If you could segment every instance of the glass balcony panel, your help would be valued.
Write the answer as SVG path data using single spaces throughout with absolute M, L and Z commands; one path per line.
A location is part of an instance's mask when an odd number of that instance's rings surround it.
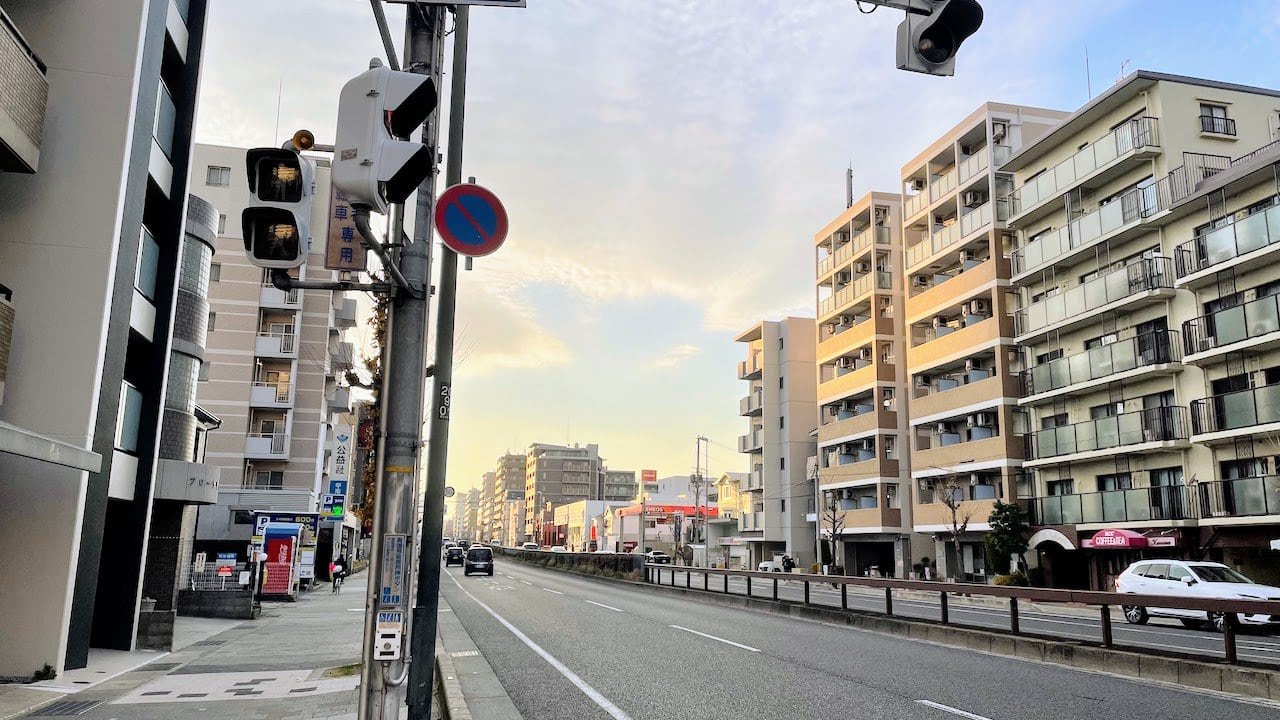
M 1280 497 L 1280 490 L 1268 486 L 1268 478 L 1249 478 L 1230 481 L 1228 488 L 1232 508 L 1237 515 L 1261 515 L 1280 510 Z
M 1243 340 L 1248 337 L 1246 327 L 1244 306 L 1237 306 L 1219 311 L 1212 315 L 1214 334 L 1217 346 L 1229 344 Z
M 1126 517 L 1126 502 L 1125 491 L 1108 491 L 1099 493 L 1101 501 L 1102 522 L 1123 522 Z
M 1249 391 L 1230 393 L 1218 397 L 1219 426 L 1222 430 L 1246 427 L 1256 424 L 1256 405 L 1253 392 Z
M 1102 497 L 1103 493 L 1090 493 L 1078 496 L 1081 500 L 1081 517 L 1080 522 L 1089 523 L 1105 522 Z
M 1100 211 L 1096 214 L 1099 224 L 1098 234 L 1109 232 L 1121 227 L 1126 224 L 1125 198 L 1120 199 L 1102 207 Z
M 1268 240 L 1267 223 L 1267 213 L 1256 213 L 1234 223 L 1238 253 L 1244 254 L 1265 246 Z
M 1096 348 L 1088 352 L 1074 355 L 1066 358 L 1066 369 L 1064 381 L 1059 387 L 1090 379 L 1097 358 L 1106 354 L 1105 348 Z
M 1160 499 L 1159 488 L 1141 488 L 1121 491 L 1125 509 L 1124 519 L 1128 521 L 1145 521 L 1155 519 L 1164 519 L 1153 512 L 1153 504 L 1159 503 Z M 1158 517 L 1153 517 L 1154 513 Z
M 1167 353 L 1163 356 L 1158 355 L 1157 350 L 1164 350 L 1163 346 L 1151 348 L 1151 358 L 1145 362 L 1140 360 L 1138 353 L 1138 344 L 1136 340 L 1132 342 L 1122 342 L 1109 345 L 1109 363 L 1104 365 L 1101 358 L 1095 368 L 1098 377 L 1111 373 L 1132 370 L 1144 364 L 1158 362 L 1161 357 L 1167 357 Z M 1162 342 L 1167 343 L 1167 337 L 1163 337 L 1156 340 L 1157 343 Z
M 158 144 L 167 157 L 172 157 L 177 112 L 176 107 L 167 89 L 161 82 L 157 95 L 157 107 L 153 134 Z
M 1201 240 L 1206 264 L 1210 265 L 1226 261 L 1236 257 L 1238 253 L 1235 244 L 1235 235 L 1233 226 L 1226 226 L 1206 234 Z
M 1277 312 L 1277 307 L 1274 296 L 1258 302 L 1251 302 L 1243 305 L 1246 328 L 1248 337 L 1255 337 L 1280 330 L 1280 316 Z
M 1268 385 L 1256 388 L 1253 392 L 1258 424 L 1280 422 L 1280 385 Z

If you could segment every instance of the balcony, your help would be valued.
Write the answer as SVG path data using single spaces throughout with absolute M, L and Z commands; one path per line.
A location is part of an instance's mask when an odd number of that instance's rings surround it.
M 846 486 L 874 484 L 885 478 L 896 480 L 899 475 L 899 460 L 878 457 L 873 445 L 870 451 L 864 447 L 846 447 L 850 445 L 856 445 L 860 440 L 852 443 L 825 448 L 819 451 L 827 454 L 828 467 L 819 469 L 820 487 L 827 487 L 838 484 Z
M 168 90 L 162 81 L 159 85 L 157 93 L 157 105 L 155 115 L 153 136 L 157 144 L 166 157 L 172 162 L 173 152 L 173 144 L 176 126 L 177 112 L 176 107 Z
M 864 316 L 858 322 L 847 326 L 839 326 L 843 329 L 818 343 L 817 350 L 817 358 L 830 358 L 846 352 L 850 349 L 867 345 L 875 335 L 894 335 L 893 318 L 889 317 L 877 317 L 873 319 Z M 855 314 L 852 319 L 859 319 Z
M 752 380 L 759 379 L 762 374 L 762 365 L 759 353 L 753 353 L 751 359 L 747 361 L 738 362 L 738 378 L 741 380 Z
M 1029 465 L 1044 465 L 1046 461 L 1059 462 L 1068 458 L 1073 460 L 1114 455 L 1112 450 L 1119 449 L 1132 453 L 1187 446 L 1188 436 L 1187 408 L 1178 406 L 1143 409 L 1033 432 L 1028 441 Z
M 1161 330 L 1142 334 L 1038 365 L 1022 373 L 1023 397 L 1019 404 L 1034 404 L 1101 385 L 1153 372 L 1176 370 L 1181 367 L 1182 348 L 1178 332 Z
M 745 491 L 758 490 L 763 489 L 763 467 L 757 464 L 747 475 L 746 480 L 746 485 L 741 489 Z
M 1154 185 L 1134 188 L 1061 227 L 1052 230 L 1035 238 L 1014 251 L 1011 258 L 1015 282 L 1053 263 L 1063 263 L 1104 241 L 1119 241 L 1138 233 L 1145 221 L 1162 213 L 1191 194 L 1198 183 L 1230 167 L 1230 157 L 1184 152 L 1185 164 L 1171 172 Z
M 923 447 L 913 452 L 912 457 L 913 471 L 943 468 L 960 468 L 969 463 L 991 462 L 1021 459 L 1023 454 L 1023 441 L 1021 435 L 996 435 L 980 439 L 963 440 L 963 434 L 955 433 L 960 436 L 961 441 L 944 444 L 940 435 L 932 435 L 929 447 Z
M 246 459 L 267 460 L 287 460 L 289 456 L 289 434 L 276 432 L 270 433 L 259 433 L 249 433 L 246 437 L 244 454 Z
M 878 429 L 897 430 L 897 414 L 889 410 L 876 410 L 869 397 L 861 406 L 857 412 L 839 412 L 833 420 L 818 427 L 818 442 L 822 443 L 841 438 L 865 434 Z
M 922 262 L 945 250 L 954 246 L 962 239 L 960 224 L 957 220 L 948 224 L 935 225 L 927 239 L 908 247 L 905 254 L 905 262 L 908 270 L 913 269 Z
M 1002 260 L 988 258 L 980 261 L 964 270 L 955 274 L 933 274 L 932 279 L 934 284 L 910 297 L 907 302 L 907 321 L 912 324 L 937 314 L 949 307 L 955 306 L 959 300 L 971 298 L 984 290 L 989 290 L 999 277 Z
M 1210 115 L 1199 115 L 1201 133 L 1209 133 L 1213 134 L 1235 136 L 1237 135 L 1236 124 L 1236 120 L 1228 118 Z
M 355 327 L 357 323 L 357 303 L 355 299 L 349 298 L 347 299 L 342 299 L 338 305 L 334 306 L 334 326 L 340 328 L 347 329 Z
M 1163 257 L 1152 257 L 1138 260 L 1021 309 L 1015 314 L 1015 328 L 1019 344 L 1031 342 L 1055 330 L 1061 331 L 1084 323 L 1098 315 L 1137 305 L 1161 301 L 1173 295 L 1173 264 L 1171 259 Z
M 1002 318 L 991 317 L 976 323 L 967 325 L 958 329 L 947 327 L 947 332 L 939 332 L 940 328 L 928 328 L 908 351 L 909 366 L 913 372 L 919 372 L 951 360 L 972 355 L 982 349 L 999 343 L 1001 336 L 1010 332 L 1001 325 L 1011 325 L 1011 323 L 1002 323 Z
M 1215 273 L 1229 268 L 1239 272 L 1274 261 L 1274 252 L 1280 248 L 1280 204 L 1262 212 L 1258 212 L 1225 226 L 1212 230 L 1197 238 L 1181 245 L 1175 251 L 1179 286 L 1194 287 L 1210 284 L 1215 280 Z
M 254 381 L 251 386 L 250 407 L 283 408 L 293 407 L 293 384 L 289 382 L 280 382 Z
M 1126 170 L 1132 161 L 1139 161 L 1160 153 L 1158 119 L 1151 117 L 1144 117 L 1120 126 L 1106 136 L 1082 149 L 1056 166 L 1027 181 L 1024 185 L 1009 196 L 1013 222 L 1031 221 L 1058 207 L 1064 194 L 1081 183 L 1091 180 L 1097 185 Z
M 328 410 L 332 412 L 343 413 L 347 413 L 351 411 L 351 400 L 350 389 L 346 387 L 336 387 L 327 395 L 326 402 Z
M 1012 395 L 1012 382 L 1010 378 L 992 374 L 988 371 L 978 371 L 987 374 L 985 378 L 962 383 L 956 378 L 939 377 L 933 382 L 930 393 L 911 399 L 911 416 L 919 422 L 931 422 L 939 416 L 954 415 L 956 411 Z
M 764 531 L 764 511 L 757 511 L 755 512 L 744 512 L 742 516 L 742 530 L 748 532 Z
M 928 207 L 929 197 L 929 193 L 922 191 L 915 195 L 908 195 L 903 203 L 904 219 L 910 219 Z
M 763 441 L 763 428 L 756 428 L 750 434 L 739 436 L 738 441 L 739 453 L 751 453 L 759 451 L 762 447 Z
M 1243 434 L 1253 434 L 1258 426 L 1280 423 L 1280 383 L 1209 396 L 1191 401 L 1192 429 L 1197 441 L 1201 442 L 1234 437 Z M 1246 433 L 1234 432 L 1240 430 Z
M 762 415 L 762 390 L 757 389 L 747 396 L 740 399 L 740 415 L 749 417 Z
M 1280 476 L 1267 476 L 1211 481 L 1202 481 L 1196 484 L 1202 521 L 1247 517 L 1256 517 L 1280 515 Z
M 295 311 L 301 309 L 301 290 L 295 288 L 287 291 L 281 290 L 269 284 L 263 284 L 260 289 L 259 305 L 264 308 L 291 310 Z
M 1012 156 L 1012 148 L 1006 145 L 998 144 L 992 144 L 961 162 L 959 166 L 959 182 L 963 183 L 975 176 L 987 170 L 992 164 L 993 158 L 995 167 L 1003 165 Z
M 1204 362 L 1229 352 L 1249 349 L 1260 350 L 1280 344 L 1280 295 L 1270 295 L 1185 321 L 1183 327 L 1186 361 L 1190 363 Z
M 352 368 L 354 365 L 354 351 L 352 343 L 344 342 L 338 342 L 336 345 L 331 347 L 330 356 L 330 363 L 332 368 L 336 370 L 343 370 Z
M 1186 486 L 1175 485 L 1032 498 L 1030 506 L 1031 523 L 1035 525 L 1068 525 L 1171 521 L 1194 519 L 1194 508 L 1189 490 Z
M 892 364 L 884 363 L 872 363 L 868 361 L 864 366 L 848 371 L 833 378 L 822 382 L 819 388 L 820 397 L 839 397 L 872 387 L 877 382 L 893 382 L 895 378 L 895 368 Z
M 954 166 L 943 174 L 933 176 L 929 185 L 929 190 L 930 202 L 934 202 L 944 197 L 955 190 L 958 184 L 958 169 Z
M 917 502 L 913 504 L 913 527 L 918 532 L 928 532 L 935 528 L 940 529 L 950 527 L 952 520 L 951 511 L 944 502 Z M 968 517 L 970 530 L 985 529 L 996 500 L 987 498 L 986 500 L 963 500 L 958 507 L 958 512 L 961 517 Z
M 255 347 L 255 354 L 259 357 L 272 357 L 296 359 L 298 354 L 297 347 L 297 336 L 293 333 L 262 331 L 257 335 Z
M 861 508 L 846 510 L 840 513 L 842 520 L 842 534 L 894 532 L 901 528 L 901 512 L 900 508 L 886 507 L 883 503 L 878 507 Z
M 46 65 L 27 42 L 9 16 L 0 8 L 0 57 L 5 58 L 0 74 L 6 91 L 0 99 L 0 172 L 35 173 L 38 166 L 47 101 L 48 82 Z

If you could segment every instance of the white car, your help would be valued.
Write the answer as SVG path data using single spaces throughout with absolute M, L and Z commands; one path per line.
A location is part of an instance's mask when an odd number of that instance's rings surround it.
M 532 551 L 537 551 L 541 549 L 541 546 L 535 542 L 528 541 L 521 544 L 521 550 Z
M 1135 562 L 1123 571 L 1115 580 L 1115 590 L 1120 593 L 1162 595 L 1189 598 L 1280 600 L 1280 587 L 1257 584 L 1233 569 L 1221 563 L 1171 560 L 1160 559 Z M 1186 627 L 1200 628 L 1207 624 L 1221 632 L 1225 614 L 1171 608 L 1128 606 L 1122 606 L 1126 621 L 1133 624 L 1145 624 L 1150 616 L 1178 618 Z M 1280 616 L 1248 614 L 1236 614 L 1236 620 L 1243 625 L 1268 625 L 1280 623 Z
M 557 553 L 566 553 L 570 551 L 564 546 L 557 545 L 550 548 L 550 552 Z

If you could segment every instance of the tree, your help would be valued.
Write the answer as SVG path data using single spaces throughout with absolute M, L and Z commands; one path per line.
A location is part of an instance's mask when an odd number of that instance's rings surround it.
M 946 563 L 947 578 L 958 579 L 957 569 L 961 561 L 960 537 L 966 532 L 973 513 L 972 506 L 964 506 L 964 486 L 957 475 L 951 474 L 934 481 L 935 496 L 948 508 L 950 516 L 950 525 L 948 530 L 953 553 L 952 561 Z
M 990 515 L 989 522 L 991 529 L 985 539 L 988 563 L 997 575 L 1006 575 L 1010 573 L 1012 556 L 1017 555 L 1025 566 L 1024 554 L 1028 548 L 1026 515 L 1021 505 L 1014 503 L 1004 503 L 997 500 Z
M 836 491 L 826 491 L 824 493 L 823 523 L 830 531 L 823 530 L 823 534 L 827 534 L 827 538 L 831 570 L 831 574 L 843 574 L 843 569 L 838 560 L 839 539 L 845 523 L 844 513 L 839 507 Z

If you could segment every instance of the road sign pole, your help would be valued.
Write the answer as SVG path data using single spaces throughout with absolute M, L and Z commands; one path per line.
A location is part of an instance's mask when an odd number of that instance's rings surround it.
M 444 506 L 454 345 L 457 267 L 457 254 L 447 247 L 442 247 L 438 295 L 436 341 L 434 360 L 432 407 L 428 451 L 427 484 L 423 517 L 415 603 L 413 608 L 411 653 L 415 661 L 410 666 L 408 689 L 409 716 L 411 720 L 429 720 L 433 680 Z M 469 19 L 469 6 L 457 5 L 455 11 L 453 62 L 447 148 L 446 185 L 453 186 L 461 182 L 465 110 L 465 92 Z
M 424 360 L 429 315 L 432 226 L 436 167 L 432 162 L 430 172 L 419 186 L 413 238 L 400 249 L 398 269 L 415 291 L 398 293 L 389 310 L 382 399 L 383 434 L 379 441 L 379 472 L 365 624 L 365 637 L 359 703 L 359 720 L 399 720 L 403 705 L 409 657 L 406 628 L 414 531 L 425 383 Z M 442 80 L 445 8 L 425 3 L 406 10 L 406 70 L 431 76 L 437 87 Z M 437 113 L 431 113 L 422 130 L 422 143 L 434 151 L 438 141 Z M 402 242 L 403 211 L 390 222 L 392 242 Z M 429 656 L 422 664 L 431 665 Z

